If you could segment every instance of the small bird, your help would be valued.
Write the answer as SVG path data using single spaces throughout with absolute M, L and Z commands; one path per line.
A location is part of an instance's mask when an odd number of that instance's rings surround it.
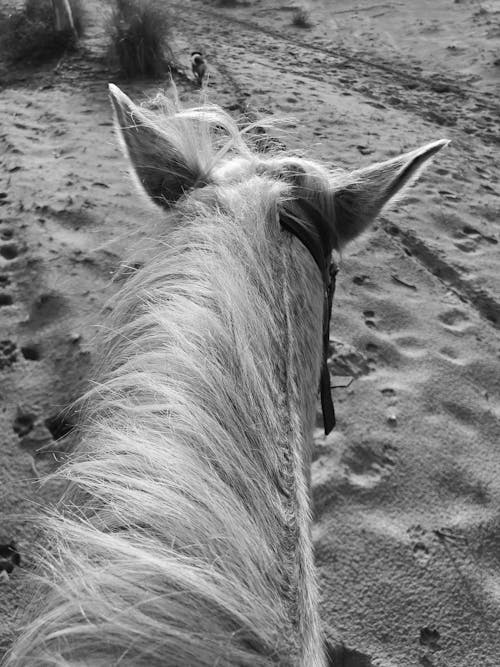
M 195 51 L 191 53 L 191 66 L 193 74 L 199 85 L 201 86 L 203 78 L 206 72 L 206 62 L 203 56 L 200 52 Z

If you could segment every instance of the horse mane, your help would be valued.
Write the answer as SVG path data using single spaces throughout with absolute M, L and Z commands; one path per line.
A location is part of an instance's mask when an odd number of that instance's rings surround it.
M 158 231 L 146 264 L 126 282 L 108 304 L 112 311 L 96 345 L 98 380 L 80 403 L 82 441 L 54 477 L 70 483 L 58 507 L 46 520 L 50 549 L 43 554 L 43 609 L 36 608 L 34 619 L 11 655 L 11 664 L 49 664 L 214 665 L 249 665 L 287 664 L 299 650 L 296 637 L 297 609 L 293 549 L 297 528 L 290 493 L 291 480 L 281 443 L 290 426 L 285 404 L 276 409 L 276 396 L 283 394 L 283 378 L 277 373 L 283 345 L 281 265 L 273 241 L 277 203 L 288 196 L 289 184 L 257 174 L 236 188 L 225 173 L 223 185 L 197 190 L 169 213 L 170 224 Z M 186 161 L 190 161 L 204 178 L 215 178 L 226 157 L 255 160 L 234 121 L 221 109 L 210 106 L 159 117 L 146 111 Z M 310 266 L 312 288 L 321 293 L 320 278 Z

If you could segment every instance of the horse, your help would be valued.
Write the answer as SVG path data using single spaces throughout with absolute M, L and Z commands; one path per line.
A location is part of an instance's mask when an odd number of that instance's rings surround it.
M 139 188 L 163 211 L 146 259 L 113 295 L 105 327 L 95 351 L 99 361 L 94 384 L 80 406 L 79 443 L 54 475 L 66 485 L 60 504 L 44 518 L 48 543 L 28 619 L 5 662 L 9 667 L 46 665 L 242 667 L 286 666 L 323 667 L 327 662 L 311 536 L 310 470 L 318 388 L 322 397 L 326 430 L 334 424 L 325 358 L 336 256 L 368 227 L 382 208 L 407 186 L 447 142 L 435 141 L 403 155 L 352 172 L 332 170 L 315 161 L 285 153 L 256 153 L 244 130 L 220 107 L 208 105 L 184 110 L 166 99 L 160 112 L 135 105 L 117 86 L 109 85 L 116 130 Z

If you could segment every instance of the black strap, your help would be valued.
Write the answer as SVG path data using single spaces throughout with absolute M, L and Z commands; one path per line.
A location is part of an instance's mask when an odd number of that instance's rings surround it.
M 281 226 L 298 238 L 310 252 L 320 271 L 324 282 L 323 342 L 322 365 L 320 379 L 320 393 L 325 435 L 328 435 L 335 426 L 336 422 L 334 406 L 331 390 L 329 369 L 327 364 L 329 347 L 329 331 L 333 299 L 335 289 L 337 269 L 332 261 L 332 253 L 334 242 L 334 238 L 331 224 L 308 202 L 301 199 L 300 203 L 294 202 L 292 206 L 287 202 L 288 207 L 293 207 L 289 213 L 284 206 L 279 217 Z M 312 229 L 305 225 L 305 220 L 313 224 Z
M 328 286 L 325 286 L 324 311 L 323 322 L 323 355 L 320 382 L 320 393 L 325 435 L 328 435 L 336 425 L 336 419 L 331 387 L 330 382 L 330 375 L 327 363 L 328 359 L 330 332 L 330 324 L 334 292 L 335 292 L 337 268 L 333 263 L 330 263 L 329 270 L 329 279 Z

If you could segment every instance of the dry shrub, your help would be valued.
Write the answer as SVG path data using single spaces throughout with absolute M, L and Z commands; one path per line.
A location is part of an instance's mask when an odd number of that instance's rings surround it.
M 118 62 L 122 73 L 127 77 L 131 78 L 139 76 L 152 77 L 160 77 L 173 68 L 175 64 L 173 52 L 169 44 L 172 33 L 172 19 L 169 11 L 161 0 L 114 0 L 114 6 L 109 25 L 112 51 Z
M 77 37 L 80 38 L 84 36 L 85 32 L 85 11 L 82 6 L 82 0 L 68 0 L 71 8 L 74 25 Z
M 312 22 L 310 17 L 310 13 L 305 9 L 299 7 L 294 13 L 292 17 L 292 25 L 296 27 L 305 28 L 312 28 Z
M 76 34 L 71 30 L 57 31 L 55 27 L 53 10 L 51 0 L 25 0 L 24 6 L 8 15 L 4 15 L 0 21 L 0 49 L 8 61 L 13 62 L 25 61 L 30 62 L 38 62 L 59 56 L 67 50 L 73 50 L 77 44 L 77 38 L 83 34 L 83 12 L 80 0 L 70 0 Z

